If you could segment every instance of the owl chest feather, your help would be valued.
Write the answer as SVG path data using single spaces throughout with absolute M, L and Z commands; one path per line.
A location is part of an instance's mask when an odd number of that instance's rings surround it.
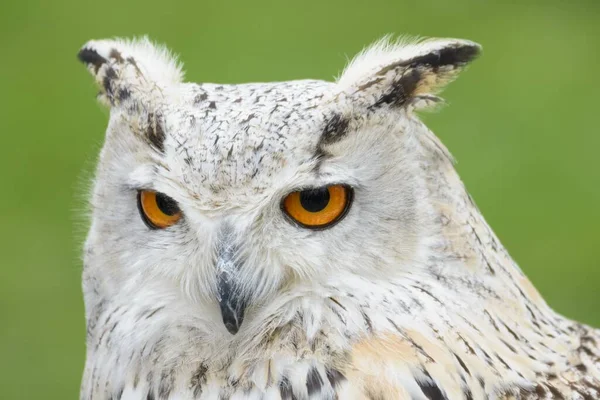
M 264 314 L 251 316 L 247 326 L 235 336 L 209 331 L 190 325 L 176 326 L 162 315 L 168 314 L 166 309 L 152 309 L 141 314 L 123 307 L 104 306 L 88 342 L 90 350 L 81 398 L 163 399 L 212 399 L 223 398 L 256 399 L 486 399 L 524 399 L 596 398 L 600 363 L 597 332 L 546 315 L 539 324 L 563 333 L 562 340 L 542 335 L 541 330 L 533 337 L 515 333 L 516 318 L 503 320 L 492 312 L 474 306 L 463 316 L 454 313 L 443 304 L 445 299 L 421 295 L 435 288 L 414 283 L 410 285 L 389 285 L 386 291 L 350 294 L 332 290 L 324 297 L 290 303 L 287 310 L 263 310 Z M 138 342 L 129 331 L 131 324 L 136 324 L 138 330 L 146 332 L 146 338 Z M 472 318 L 480 312 L 481 320 Z

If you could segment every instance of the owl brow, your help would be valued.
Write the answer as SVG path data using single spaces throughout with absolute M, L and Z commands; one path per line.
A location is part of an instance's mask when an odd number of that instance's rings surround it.
M 334 112 L 325 118 L 325 124 L 322 130 L 321 135 L 318 140 L 313 158 L 316 162 L 313 171 L 318 177 L 321 173 L 321 166 L 323 161 L 332 155 L 325 149 L 326 146 L 337 142 L 345 137 L 348 132 L 350 123 L 350 119 L 338 112 Z
M 349 119 L 341 114 L 336 112 L 326 118 L 326 122 L 321 135 L 319 142 L 319 146 L 331 144 L 336 142 L 342 139 L 348 132 L 348 128 L 350 123 Z
M 150 146 L 161 153 L 164 153 L 165 148 L 164 143 L 166 136 L 163 126 L 162 119 L 162 115 L 159 113 L 149 113 L 148 115 L 146 128 L 143 132 L 143 136 L 146 141 L 150 144 Z

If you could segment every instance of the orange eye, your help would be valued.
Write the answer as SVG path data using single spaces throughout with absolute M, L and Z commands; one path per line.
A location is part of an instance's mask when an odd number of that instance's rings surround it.
M 173 225 L 178 222 L 182 215 L 181 211 L 176 201 L 169 197 L 163 194 L 148 190 L 140 190 L 138 193 L 138 207 L 143 220 L 147 226 L 153 229 L 163 229 Z
M 349 186 L 343 185 L 332 185 L 311 189 L 293 192 L 286 196 L 282 203 L 282 207 L 285 213 L 295 222 L 303 227 L 313 229 L 322 229 L 330 226 L 338 222 L 344 217 L 348 210 L 352 200 L 353 192 Z

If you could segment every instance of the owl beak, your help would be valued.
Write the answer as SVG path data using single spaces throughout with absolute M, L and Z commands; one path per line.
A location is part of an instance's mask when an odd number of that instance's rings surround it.
M 218 299 L 222 316 L 223 322 L 228 331 L 233 335 L 237 333 L 240 327 L 243 322 L 245 309 L 246 305 L 244 300 L 236 292 L 235 283 L 231 281 L 231 277 L 224 273 L 219 275 L 218 280 Z
M 217 250 L 216 268 L 217 272 L 217 299 L 219 303 L 224 325 L 231 334 L 235 335 L 238 331 L 243 322 L 246 305 L 247 302 L 244 295 L 240 292 L 239 275 L 240 266 L 236 256 L 238 252 L 231 230 L 226 227 L 221 232 L 219 243 Z

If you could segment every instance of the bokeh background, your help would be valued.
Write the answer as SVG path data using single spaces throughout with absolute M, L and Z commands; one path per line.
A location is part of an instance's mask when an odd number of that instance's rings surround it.
M 484 45 L 484 55 L 444 93 L 451 106 L 423 117 L 456 156 L 461 175 L 493 229 L 553 307 L 572 318 L 600 326 L 600 116 L 600 0 L 485 1 L 481 0 L 389 0 L 215 1 L 29 0 L 2 0 L 0 7 L 0 185 L 0 386 L 3 399 L 76 399 L 84 360 L 84 315 L 80 285 L 80 248 L 86 231 L 85 198 L 109 114 L 94 101 L 96 89 L 85 68 L 76 61 L 76 52 L 87 39 L 147 34 L 181 54 L 189 80 L 227 83 L 312 78 L 330 79 L 339 73 L 348 58 L 367 44 L 387 33 L 470 38 Z

